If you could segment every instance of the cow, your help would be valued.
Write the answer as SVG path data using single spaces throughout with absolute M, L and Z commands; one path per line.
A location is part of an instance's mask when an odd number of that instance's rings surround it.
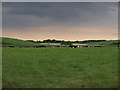
M 10 46 L 8 47 L 14 48 L 14 46 Z
M 77 48 L 79 46 L 70 45 L 69 47 L 73 48 Z

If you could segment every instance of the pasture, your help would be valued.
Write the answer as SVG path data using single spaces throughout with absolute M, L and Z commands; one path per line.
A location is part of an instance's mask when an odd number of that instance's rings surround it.
M 117 88 L 118 86 L 118 47 L 94 47 L 86 48 L 88 47 L 80 48 L 71 48 L 67 47 L 59 48 L 20 48 L 13 48 L 5 47 L 2 49 L 3 75 L 3 88 Z

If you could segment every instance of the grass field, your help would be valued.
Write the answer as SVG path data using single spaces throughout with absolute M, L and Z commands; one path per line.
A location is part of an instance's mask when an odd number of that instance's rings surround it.
M 3 66 L 3 88 L 113 88 L 118 87 L 118 48 L 116 47 L 100 47 L 102 48 L 96 47 L 87 48 L 83 47 L 85 48 L 3 48 L 2 54 Z

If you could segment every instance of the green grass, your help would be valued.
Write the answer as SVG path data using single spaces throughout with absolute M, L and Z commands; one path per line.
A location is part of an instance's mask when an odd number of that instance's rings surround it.
M 3 88 L 117 88 L 118 86 L 118 48 L 116 47 L 104 47 L 98 48 L 92 47 L 90 48 L 3 48 L 2 58 L 3 62 Z

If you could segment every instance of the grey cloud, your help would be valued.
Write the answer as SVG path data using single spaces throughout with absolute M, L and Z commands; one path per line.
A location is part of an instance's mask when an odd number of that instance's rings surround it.
M 4 8 L 4 7 L 8 7 L 11 9 L 7 12 L 10 14 L 19 15 L 33 15 L 42 17 L 45 16 L 57 17 L 64 16 L 62 17 L 67 17 L 71 16 L 69 17 L 77 16 L 79 11 L 80 13 L 82 10 L 85 11 L 95 13 L 107 12 L 105 11 L 109 10 L 115 10 L 112 8 L 111 7 L 115 6 L 115 3 L 87 3 L 89 2 L 85 3 L 80 2 L 76 3 L 67 3 L 69 2 L 60 3 L 62 2 L 58 3 L 45 3 L 41 2 L 41 3 L 36 2 L 34 3 L 28 2 L 24 3 L 26 2 L 22 3 L 21 2 L 17 3 L 3 3 L 3 10 Z
M 27 2 L 17 2 L 19 3 L 11 2 L 4 2 L 3 5 L 3 28 L 10 28 L 31 27 L 43 26 L 58 25 L 75 26 L 85 25 L 86 26 L 94 25 L 99 26 L 107 26 L 116 25 L 117 17 L 116 8 L 117 10 L 117 3 L 96 3 L 92 3 L 88 2 L 84 3 L 81 2 L 77 3 L 67 2 L 61 3 L 63 2 L 58 3 L 54 3 L 50 2 L 51 3 L 45 2 L 47 3 L 39 2 L 40 3 L 36 2 L 37 3 L 31 2 L 33 3 Z M 37 17 L 35 18 L 33 20 L 33 17 Z
M 119 2 L 119 0 L 99 0 L 101 1 L 95 0 L 73 0 L 75 1 L 71 0 L 5 0 L 2 2 Z

